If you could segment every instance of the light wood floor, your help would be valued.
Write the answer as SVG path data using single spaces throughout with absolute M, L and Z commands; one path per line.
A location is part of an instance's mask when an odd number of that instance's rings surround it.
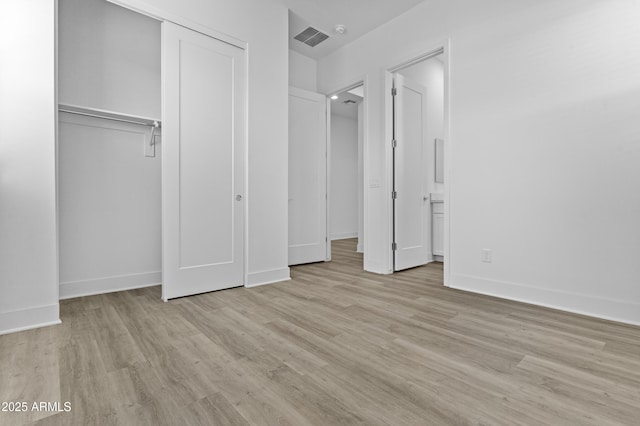
M 234 289 L 161 303 L 159 287 L 70 300 L 61 303 L 62 325 L 0 337 L 0 401 L 71 401 L 71 413 L 0 413 L 0 424 L 188 424 L 329 425 L 340 424 L 437 425 L 441 424 L 512 425 L 640 425 L 640 328 L 613 323 L 454 290 L 442 286 L 442 265 L 434 264 L 389 276 L 363 273 L 353 239 L 334 243 L 334 262 L 293 267 L 292 281 L 253 289 Z

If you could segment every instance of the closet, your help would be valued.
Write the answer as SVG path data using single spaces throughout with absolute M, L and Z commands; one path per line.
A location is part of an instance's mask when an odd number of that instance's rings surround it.
M 58 84 L 59 92 L 58 165 L 60 298 L 67 298 L 162 284 L 163 300 L 177 297 L 244 285 L 244 245 L 245 85 L 245 49 L 166 21 L 157 20 L 102 0 L 59 0 Z
M 101 0 L 59 0 L 58 53 L 59 75 L 58 182 L 59 206 L 60 296 L 66 298 L 157 284 L 161 284 L 161 129 L 154 127 L 154 122 L 161 126 L 161 23 L 155 20 Z

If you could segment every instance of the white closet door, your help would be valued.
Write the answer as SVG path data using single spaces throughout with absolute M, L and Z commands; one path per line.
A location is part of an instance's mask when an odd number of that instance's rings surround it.
M 163 300 L 244 285 L 244 247 L 243 243 L 244 211 L 245 82 L 245 56 L 243 50 L 213 38 L 168 22 L 163 22 L 162 78 L 163 108 L 162 206 L 163 258 Z
M 430 226 L 429 213 L 429 202 L 426 190 L 425 160 L 426 124 L 425 118 L 426 110 L 426 88 L 399 74 L 395 74 L 396 95 L 394 97 L 394 137 L 396 144 L 394 155 L 394 189 L 396 193 L 394 203 L 395 263 L 394 270 L 401 270 L 425 264 L 429 261 L 430 251 L 429 230 Z
M 289 265 L 323 261 L 327 259 L 327 177 L 326 172 L 327 162 L 326 123 L 326 97 L 316 93 L 290 87 L 289 101 Z

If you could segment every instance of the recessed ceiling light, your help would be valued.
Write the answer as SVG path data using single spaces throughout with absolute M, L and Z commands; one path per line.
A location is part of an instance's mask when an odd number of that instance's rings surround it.
M 332 95 L 331 98 L 332 100 L 336 100 L 338 99 L 338 95 Z

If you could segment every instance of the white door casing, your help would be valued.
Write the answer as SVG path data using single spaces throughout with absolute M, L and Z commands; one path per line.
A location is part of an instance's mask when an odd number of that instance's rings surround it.
M 444 222 L 444 202 L 431 202 L 432 214 L 432 254 L 439 256 L 444 256 L 444 229 L 445 231 Z
M 164 20 L 162 27 L 163 154 L 162 161 L 162 243 L 163 277 L 162 296 L 164 300 L 184 296 L 244 285 L 244 204 L 245 148 L 246 144 L 245 123 L 246 84 L 245 75 L 245 50 Z
M 426 88 L 396 72 L 394 76 L 395 97 L 393 97 L 394 107 L 394 138 L 396 142 L 394 150 L 394 238 L 395 242 L 394 261 L 394 270 L 397 271 L 429 263 L 431 255 L 429 234 L 430 230 L 430 205 L 426 185 L 425 163 L 426 127 L 425 117 L 426 109 Z
M 328 260 L 329 255 L 327 249 L 327 130 L 326 97 L 320 94 L 291 87 L 289 93 L 289 196 L 288 204 L 289 219 L 289 265 L 294 265 Z

